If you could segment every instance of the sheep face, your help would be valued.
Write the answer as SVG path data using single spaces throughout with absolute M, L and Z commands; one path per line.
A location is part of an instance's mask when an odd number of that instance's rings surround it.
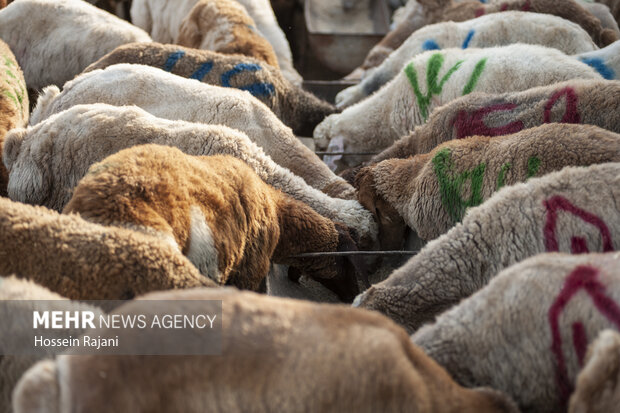
M 407 227 L 405 222 L 396 209 L 381 195 L 377 192 L 374 175 L 374 166 L 362 168 L 355 178 L 355 186 L 358 191 L 358 199 L 361 204 L 372 213 L 379 226 L 379 242 L 382 249 L 387 250 L 397 250 L 403 247 Z

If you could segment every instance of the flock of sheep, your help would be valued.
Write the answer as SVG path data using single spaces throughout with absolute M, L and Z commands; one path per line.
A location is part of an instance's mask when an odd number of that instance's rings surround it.
M 73 356 L 51 349 L 47 357 L 0 355 L 0 412 L 189 412 L 220 411 L 592 412 L 620 412 L 620 167 L 620 0 L 408 0 L 394 13 L 392 30 L 369 52 L 363 64 L 346 77 L 358 83 L 339 92 L 333 105 L 304 90 L 287 39 L 268 0 L 144 0 L 100 2 L 132 23 L 83 0 L 14 0 L 0 9 L 0 295 L 15 315 L 0 331 L 0 351 L 9 327 L 30 328 L 34 303 L 7 300 L 53 300 L 103 313 L 80 300 L 129 300 L 113 312 L 129 315 L 136 300 L 223 300 L 222 356 Z M 370 1 L 323 1 L 322 7 L 346 20 L 347 13 L 366 14 Z M 414 244 L 422 248 L 406 262 L 367 252 L 411 249 Z M 322 161 L 300 138 L 312 135 L 317 150 L 329 152 Z

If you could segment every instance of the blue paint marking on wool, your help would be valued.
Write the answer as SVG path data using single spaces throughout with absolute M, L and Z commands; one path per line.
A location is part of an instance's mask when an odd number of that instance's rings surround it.
M 486 4 L 487 2 L 487 0 L 479 0 L 480 3 L 482 3 Z
M 431 50 L 440 50 L 441 48 L 436 42 L 434 39 L 428 39 L 424 41 L 422 45 L 422 49 L 426 51 Z
M 468 33 L 462 45 L 462 49 L 464 49 L 468 48 L 471 41 L 475 33 L 475 29 L 471 29 Z
M 232 69 L 222 74 L 221 79 L 221 85 L 224 87 L 231 87 L 230 80 L 233 76 L 245 71 L 255 72 L 256 71 L 261 70 L 261 66 L 257 64 L 239 63 Z M 238 89 L 249 91 L 253 96 L 271 96 L 275 91 L 275 87 L 269 83 L 255 83 L 247 86 L 238 87 Z
M 204 77 L 207 74 L 211 71 L 213 67 L 213 61 L 209 61 L 202 64 L 190 77 L 191 79 L 195 79 L 201 81 Z
M 582 62 L 587 64 L 593 68 L 604 78 L 608 80 L 612 80 L 616 77 L 615 73 L 612 68 L 608 67 L 605 63 L 601 58 L 579 58 Z
M 170 54 L 167 60 L 164 65 L 163 70 L 170 72 L 171 72 L 174 67 L 178 61 L 179 60 L 185 55 L 184 51 L 179 50 Z

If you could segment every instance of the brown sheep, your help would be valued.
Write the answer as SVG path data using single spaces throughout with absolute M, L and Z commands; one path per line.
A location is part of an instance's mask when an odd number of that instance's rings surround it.
M 156 290 L 216 285 L 202 276 L 188 260 L 166 243 L 130 230 L 118 228 L 108 228 L 86 222 L 78 217 L 62 215 L 42 207 L 35 207 L 10 201 L 0 197 L 0 275 L 15 275 L 30 279 L 49 289 L 70 299 L 88 300 L 105 299 L 125 299 Z
M 430 152 L 405 159 L 390 159 L 362 169 L 355 178 L 359 196 L 360 203 L 374 213 L 379 223 L 379 235 L 384 248 L 391 249 L 401 247 L 407 225 L 416 231 L 421 239 L 431 240 L 446 232 L 463 218 L 467 209 L 481 204 L 500 188 L 522 182 L 532 177 L 541 176 L 568 166 L 586 166 L 608 162 L 620 162 L 620 135 L 591 125 L 549 124 L 500 137 L 477 136 L 462 140 L 454 140 L 443 143 Z
M 326 116 L 336 112 L 335 107 L 293 84 L 284 77 L 279 70 L 247 56 L 228 55 L 206 50 L 201 50 L 172 45 L 166 45 L 158 43 L 132 43 L 119 47 L 85 69 L 86 72 L 121 63 L 141 64 L 160 68 L 177 75 L 217 86 L 232 87 L 247 91 L 267 105 L 286 125 L 292 128 L 294 133 L 299 136 L 311 136 L 314 129 Z
M 473 93 L 454 100 L 434 110 L 427 123 L 417 127 L 411 134 L 402 138 L 374 157 L 369 163 L 373 164 L 391 158 L 401 158 L 429 152 L 443 142 L 477 135 L 486 136 L 499 136 L 517 132 L 551 122 L 591 124 L 620 134 L 620 81 L 587 79 L 580 80 L 576 79 L 547 86 L 538 87 L 519 92 L 496 94 Z
M 181 24 L 178 37 L 176 42 L 180 45 L 198 49 L 206 49 L 228 54 L 240 54 L 252 57 L 264 62 L 274 67 L 279 68 L 277 56 L 272 46 L 260 33 L 257 29 L 254 21 L 243 6 L 234 0 L 199 0 Z
M 258 290 L 264 283 L 271 261 L 301 268 L 338 294 L 342 300 L 352 301 L 359 288 L 353 271 L 349 271 L 346 265 L 332 258 L 318 259 L 300 259 L 293 256 L 307 252 L 333 251 L 356 248 L 345 225 L 337 224 L 315 212 L 311 207 L 286 195 L 263 182 L 250 167 L 243 162 L 230 156 L 190 156 L 173 147 L 154 145 L 144 145 L 122 150 L 91 166 L 87 175 L 80 181 L 63 212 L 79 212 L 84 219 L 106 225 L 122 225 L 173 240 L 179 249 L 202 273 L 221 285 L 232 285 L 245 289 Z
M 0 69 L 2 69 L 0 75 L 0 112 L 2 115 L 0 118 L 0 159 L 2 155 L 2 148 L 6 134 L 13 128 L 26 126 L 28 122 L 29 112 L 29 100 L 23 73 L 19 66 L 15 57 L 6 43 L 0 40 Z M 3 163 L 0 162 L 0 196 L 7 196 L 8 172 Z
M 413 32 L 425 25 L 446 21 L 452 21 L 459 22 L 469 20 L 486 14 L 513 10 L 517 10 L 556 15 L 579 24 L 583 29 L 587 31 L 598 46 L 603 47 L 618 40 L 618 35 L 612 30 L 603 28 L 600 21 L 575 0 L 508 0 L 486 4 L 475 1 L 456 2 L 452 0 L 417 0 L 418 6 L 403 22 L 390 32 L 376 45 L 371 49 L 361 67 L 364 71 L 380 65 L 389 55 L 392 51 L 397 49 Z
M 196 289 L 189 291 L 146 295 L 145 300 L 222 300 L 222 354 L 218 356 L 131 356 L 63 355 L 38 363 L 21 378 L 14 394 L 15 413 L 59 411 L 60 406 L 70 411 L 96 413 L 115 411 L 139 413 L 187 412 L 332 412 L 515 413 L 519 411 L 512 401 L 502 393 L 486 388 L 468 389 L 458 386 L 442 368 L 411 342 L 405 331 L 383 316 L 338 305 L 319 304 L 265 296 L 228 289 Z M 135 300 L 117 309 L 120 314 L 136 312 L 142 302 Z M 136 334 L 145 335 L 144 331 L 130 330 Z

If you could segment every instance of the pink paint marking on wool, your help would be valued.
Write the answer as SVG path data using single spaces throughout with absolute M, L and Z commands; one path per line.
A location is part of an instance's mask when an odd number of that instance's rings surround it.
M 522 11 L 526 12 L 530 11 L 531 7 L 530 0 L 527 0 L 523 6 L 522 9 Z
M 502 12 L 507 10 L 508 9 L 508 5 L 507 3 L 503 3 L 500 8 L 501 13 Z
M 565 409 L 566 403 L 573 389 L 572 383 L 569 381 L 562 345 L 559 323 L 560 315 L 570 301 L 579 291 L 584 290 L 591 298 L 597 310 L 620 330 L 620 306 L 606 294 L 604 285 L 597 278 L 600 270 L 590 266 L 579 266 L 568 275 L 558 296 L 549 309 L 548 316 L 552 337 L 551 350 L 556 360 L 556 380 L 560 393 L 560 397 L 563 410 Z M 578 358 L 581 365 L 587 346 L 587 339 L 583 323 L 576 323 L 572 325 L 573 335 L 573 344 Z
M 484 122 L 484 118 L 487 114 L 499 111 L 510 111 L 517 107 L 517 104 L 508 103 L 488 106 L 474 111 L 471 115 L 465 110 L 459 111 L 453 121 L 453 125 L 456 129 L 457 135 L 457 139 L 461 139 L 470 136 L 478 135 L 489 136 L 499 136 L 519 132 L 525 127 L 522 121 L 514 121 L 503 126 L 490 128 Z
M 566 102 L 566 107 L 565 112 L 560 122 L 561 123 L 580 123 L 581 121 L 577 106 L 578 102 L 578 96 L 574 89 L 570 87 L 566 87 L 559 90 L 553 94 L 546 104 L 544 111 L 544 123 L 551 123 L 551 111 L 555 103 L 563 96 L 565 96 Z
M 584 324 L 580 322 L 576 322 L 572 324 L 573 341 L 573 345 L 575 349 L 578 359 L 580 366 L 583 366 L 584 361 L 587 348 L 588 341 L 586 332 Z
M 475 17 L 479 17 L 485 14 L 485 9 L 482 7 L 478 8 L 475 12 Z
M 542 202 L 547 210 L 547 218 L 543 232 L 546 252 L 559 252 L 559 244 L 556 237 L 556 228 L 558 215 L 558 211 L 561 210 L 569 213 L 598 228 L 601 234 L 603 245 L 603 252 L 613 251 L 613 247 L 610 230 L 602 219 L 591 213 L 577 207 L 565 198 L 561 196 L 554 196 Z M 571 252 L 575 254 L 589 252 L 585 239 L 574 237 L 571 240 Z

